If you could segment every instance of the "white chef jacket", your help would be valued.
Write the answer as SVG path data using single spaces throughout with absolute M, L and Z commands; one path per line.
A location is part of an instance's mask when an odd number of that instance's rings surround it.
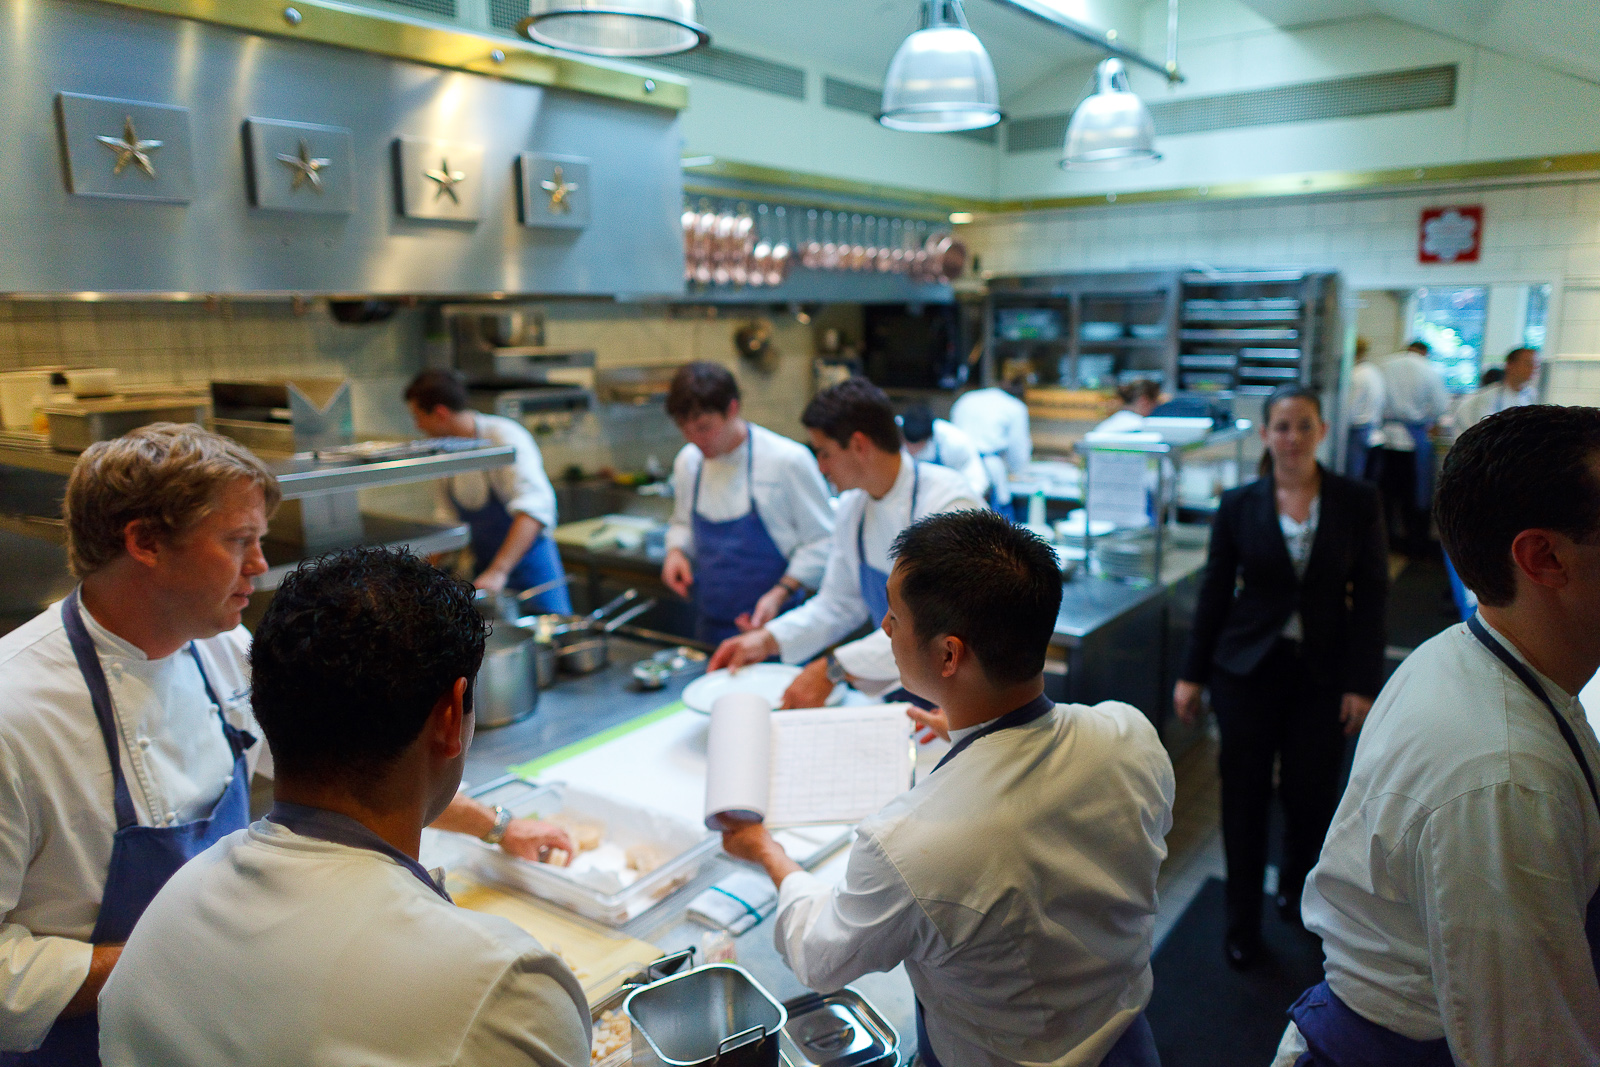
M 1410 452 L 1415 450 L 1415 443 L 1406 427 L 1408 423 L 1433 424 L 1450 413 L 1451 399 L 1439 369 L 1426 357 L 1408 350 L 1388 355 L 1377 365 L 1384 383 L 1384 447 L 1394 451 Z
M 932 425 L 932 437 L 918 445 L 908 445 L 908 451 L 919 462 L 935 463 L 956 471 L 964 476 L 980 500 L 987 498 L 991 484 L 983 459 L 971 437 L 964 431 L 944 419 L 934 419 Z
M 1349 425 L 1353 427 L 1370 427 L 1367 444 L 1371 446 L 1381 444 L 1383 437 L 1381 429 L 1383 423 L 1386 397 L 1383 373 L 1370 359 L 1356 363 L 1352 371 L 1349 398 Z
M 101 1054 L 106 1067 L 268 1067 L 337 1067 L 537 1064 L 577 1067 L 590 1063 L 588 1007 L 580 985 L 566 965 L 510 920 L 450 905 L 396 860 L 379 852 L 295 834 L 279 824 L 261 820 L 226 837 L 184 866 L 162 889 L 136 927 L 100 998 Z
M 453 524 L 461 520 L 451 501 L 451 494 L 466 508 L 477 509 L 488 503 L 491 486 L 508 512 L 525 514 L 541 523 L 547 532 L 557 524 L 557 507 L 554 489 L 544 468 L 540 449 L 527 429 L 519 423 L 506 417 L 475 413 L 475 435 L 499 445 L 511 445 L 515 450 L 512 464 L 487 470 L 460 474 L 437 481 L 435 492 L 435 515 L 440 523 Z M 488 559 L 479 563 L 487 566 Z
M 826 568 L 818 594 L 796 608 L 773 619 L 766 627 L 778 642 L 783 663 L 803 663 L 871 620 L 866 600 L 861 596 L 857 537 L 860 530 L 868 564 L 887 573 L 893 568 L 888 553 L 894 538 L 914 520 L 943 512 L 984 507 L 962 476 L 940 465 L 914 463 L 902 450 L 900 471 L 890 491 L 880 500 L 873 500 L 865 490 L 853 489 L 840 495 Z M 839 662 L 850 675 L 875 683 L 879 689 L 898 678 L 888 637 L 880 629 L 834 651 Z M 915 516 L 910 510 L 915 467 L 917 484 Z
M 1010 490 L 1006 474 L 1019 472 L 1031 461 L 1032 448 L 1027 404 L 1000 388 L 992 387 L 968 392 L 957 399 L 952 406 L 950 421 L 969 435 L 985 458 L 985 466 L 1004 503 L 1009 502 Z
M 1144 422 L 1144 416 L 1139 415 L 1136 411 L 1124 408 L 1114 413 L 1096 425 L 1091 432 L 1096 433 L 1121 432 L 1128 432 L 1140 430 Z
M 1457 409 L 1456 422 L 1457 430 L 1465 430 L 1485 418 L 1513 407 L 1530 405 L 1538 403 L 1537 390 L 1531 382 L 1520 390 L 1512 390 L 1502 381 L 1480 389 L 1463 399 Z
M 775 935 L 779 952 L 805 986 L 831 992 L 869 972 L 886 971 L 902 962 L 924 1010 L 930 1042 L 943 1063 L 975 1067 L 1021 1064 L 1094 1067 L 1149 1002 L 1157 875 L 1166 851 L 1174 791 L 1174 771 L 1154 728 L 1142 713 L 1124 703 L 1061 706 L 1031 724 L 987 734 L 859 827 L 843 884 L 833 888 L 802 870 L 781 883 Z
M 109 867 L 115 830 L 109 761 L 87 689 L 70 647 L 58 603 L 0 639 L 0 1051 L 26 1051 L 37 1047 L 87 975 L 92 951 L 88 941 L 96 922 Z M 121 763 L 140 825 L 166 826 L 207 816 L 231 780 L 234 760 L 192 657 L 185 649 L 156 661 L 104 628 L 85 610 L 82 615 L 100 658 L 116 714 Z M 248 632 L 242 627 L 199 643 L 207 674 L 231 724 L 261 737 L 249 707 Z M 257 741 L 246 753 L 251 769 L 272 773 L 264 742 Z
M 747 473 L 751 466 L 750 447 L 754 438 L 754 500 L 760 517 L 779 552 L 790 562 L 785 574 L 810 590 L 819 587 L 827 561 L 834 517 L 828 488 L 810 451 L 804 445 L 750 423 L 746 441 L 726 455 L 707 461 L 697 446 L 687 443 L 676 456 L 672 478 L 674 509 L 665 544 L 694 556 L 693 515 L 696 509 L 702 518 L 715 522 L 731 521 L 747 515 L 752 494 Z M 703 468 L 697 509 L 694 502 L 696 477 Z
M 1407 658 L 1382 690 L 1362 730 L 1349 783 L 1301 901 L 1305 926 L 1324 940 L 1326 981 L 1338 997 L 1366 1019 L 1416 1040 L 1448 1038 L 1454 1061 L 1464 1067 L 1510 1064 L 1589 1064 L 1600 1062 L 1600 993 L 1584 932 L 1584 910 L 1600 883 L 1600 820 L 1581 771 L 1543 704 L 1461 623 L 1430 639 Z M 1534 672 L 1568 721 L 1593 772 L 1600 774 L 1600 747 L 1578 700 Z M 1508 640 L 1501 643 L 1526 664 Z

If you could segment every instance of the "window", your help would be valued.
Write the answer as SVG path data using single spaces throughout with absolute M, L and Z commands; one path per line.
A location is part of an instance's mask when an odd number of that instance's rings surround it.
M 1430 346 L 1430 357 L 1442 370 L 1447 387 L 1452 393 L 1463 394 L 1473 392 L 1478 386 L 1488 301 L 1488 289 L 1484 287 L 1430 287 L 1416 290 L 1410 302 L 1408 339 L 1421 339 Z

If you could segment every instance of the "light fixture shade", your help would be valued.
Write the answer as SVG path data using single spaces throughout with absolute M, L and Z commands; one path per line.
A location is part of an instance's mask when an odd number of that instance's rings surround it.
M 617 57 L 648 57 L 685 52 L 709 43 L 709 35 L 696 21 L 696 0 L 529 0 L 529 14 L 516 25 L 519 33 L 542 45 L 594 55 Z
M 1160 161 L 1163 155 L 1154 148 L 1154 122 L 1144 102 L 1131 91 L 1123 64 L 1117 58 L 1107 58 L 1096 69 L 1096 91 L 1082 101 L 1074 111 L 1068 125 L 1061 167 L 1076 170 L 1117 170 L 1150 165 Z
M 879 122 L 890 129 L 919 132 L 948 132 L 989 127 L 1001 121 L 998 86 L 992 61 L 978 38 L 967 27 L 960 0 L 924 0 L 923 28 L 908 36 L 893 56 L 886 79 Z

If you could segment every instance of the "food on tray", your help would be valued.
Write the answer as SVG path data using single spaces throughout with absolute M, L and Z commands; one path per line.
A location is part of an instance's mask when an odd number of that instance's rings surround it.
M 595 1022 L 593 1029 L 593 1042 L 591 1062 L 598 1063 L 617 1052 L 631 1046 L 631 1026 L 625 1015 L 616 1010 L 606 1010 Z
M 638 843 L 626 849 L 625 855 L 628 868 L 641 876 L 652 872 L 662 866 L 672 858 L 673 854 L 666 846 L 656 843 Z
M 605 836 L 606 827 L 604 823 L 586 818 L 569 812 L 559 812 L 549 817 L 546 821 L 564 830 L 569 834 L 580 853 L 598 848 Z

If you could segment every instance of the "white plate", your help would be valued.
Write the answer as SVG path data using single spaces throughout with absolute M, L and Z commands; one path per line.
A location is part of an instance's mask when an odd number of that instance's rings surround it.
M 690 709 L 709 715 L 713 703 L 722 696 L 731 693 L 751 693 L 762 697 L 777 707 L 785 691 L 801 671 L 801 667 L 774 663 L 762 663 L 743 667 L 736 674 L 726 669 L 711 672 L 692 682 L 684 689 L 681 699 Z

